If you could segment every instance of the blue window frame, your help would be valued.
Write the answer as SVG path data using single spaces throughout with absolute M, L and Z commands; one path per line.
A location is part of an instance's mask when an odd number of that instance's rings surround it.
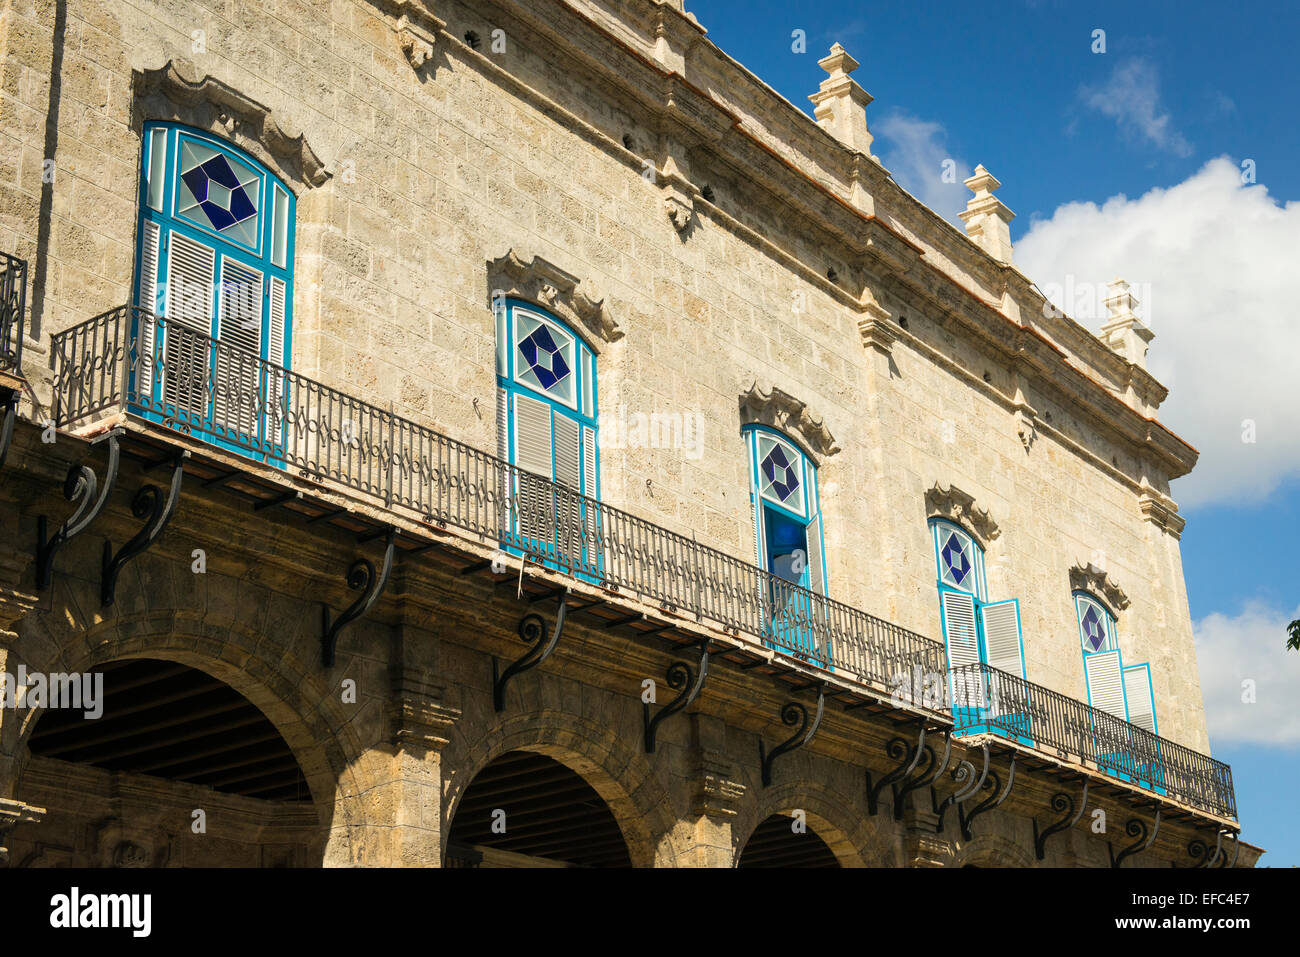
M 130 381 L 133 411 L 153 420 L 178 425 L 210 441 L 260 459 L 273 458 L 281 444 L 288 383 L 275 367 L 290 368 L 295 198 L 291 191 L 261 163 L 219 137 L 172 123 L 149 122 L 144 129 L 136 263 L 136 303 L 142 308 L 133 331 L 137 345 Z
M 794 442 L 775 430 L 761 425 L 748 425 L 744 431 L 751 470 L 751 500 L 755 529 L 757 565 L 774 576 L 761 596 L 772 643 L 826 667 L 831 667 L 832 653 L 824 628 L 817 628 L 826 611 L 801 588 L 820 595 L 826 592 L 824 541 L 816 466 Z
M 545 563 L 597 579 L 604 563 L 598 543 L 600 517 L 598 508 L 554 490 L 550 482 L 591 499 L 600 500 L 596 354 L 582 338 L 552 313 L 524 300 L 504 298 L 494 302 L 497 345 L 498 425 L 498 456 L 521 470 L 546 480 L 542 484 L 521 473 L 512 474 L 510 496 L 513 503 L 504 535 L 514 554 L 530 553 Z
M 949 675 L 949 692 L 955 721 L 962 735 L 992 731 L 1031 744 L 1031 730 L 1023 684 L 1025 677 L 1023 641 L 1018 599 L 988 602 L 983 548 L 966 529 L 948 520 L 936 519 L 929 524 L 934 548 L 942 627 L 950 669 L 965 669 Z M 982 664 L 998 670 L 987 674 L 975 667 Z M 1001 677 L 999 672 L 1010 676 L 1010 681 Z

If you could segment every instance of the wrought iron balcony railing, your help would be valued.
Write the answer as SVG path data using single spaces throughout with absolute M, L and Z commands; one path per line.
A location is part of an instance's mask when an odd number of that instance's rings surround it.
M 516 467 L 500 459 L 194 330 L 135 307 L 120 307 L 52 337 L 55 372 L 55 423 L 66 428 L 112 409 L 190 435 L 219 448 L 316 480 L 326 480 L 383 501 L 386 506 L 479 535 L 575 578 L 602 585 L 746 635 L 800 662 L 881 686 L 894 686 L 903 675 L 948 673 L 956 733 L 992 732 L 1041 749 L 1092 760 L 1109 773 L 1215 814 L 1236 817 L 1229 767 L 1053 691 L 980 665 L 948 671 L 943 644 L 769 574 L 760 568 Z
M 1173 742 L 1100 709 L 989 666 L 978 663 L 950 669 L 948 686 L 956 734 L 991 732 L 1035 747 L 1093 760 L 1105 772 L 1181 802 L 1235 820 L 1237 812 L 1230 766 Z
M 0 252 L 0 372 L 21 373 L 24 318 L 25 314 L 27 265 L 25 261 Z
M 919 666 L 928 673 L 943 671 L 945 656 L 941 643 L 795 585 L 736 558 L 511 465 L 495 457 L 173 321 L 123 306 L 54 336 L 56 424 L 63 428 L 113 408 L 197 437 L 210 444 L 310 477 L 337 483 L 419 516 L 487 537 L 513 553 L 527 553 L 548 566 L 587 581 L 608 586 L 756 638 L 801 661 L 882 685 Z

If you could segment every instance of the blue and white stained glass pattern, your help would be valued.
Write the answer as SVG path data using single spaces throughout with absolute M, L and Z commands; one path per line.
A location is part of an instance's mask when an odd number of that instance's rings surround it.
M 1098 603 L 1083 595 L 1078 595 L 1077 602 L 1081 634 L 1084 653 L 1088 654 L 1111 650 L 1109 639 L 1110 633 L 1109 622 L 1110 616 Z
M 515 375 L 518 381 L 571 407 L 575 405 L 575 342 L 571 336 L 557 327 L 521 310 L 515 310 L 516 336 Z
M 758 439 L 758 458 L 760 491 L 763 497 L 799 514 L 804 514 L 804 496 L 802 490 L 802 458 L 796 450 L 770 436 L 759 434 Z
M 976 589 L 973 549 L 973 543 L 967 536 L 956 530 L 944 530 L 940 535 L 942 543 L 939 552 L 939 557 L 942 580 L 949 585 L 973 593 Z
M 259 249 L 258 206 L 260 196 L 261 174 L 227 155 L 186 137 L 181 137 L 177 184 L 176 215 L 216 233 L 224 238 L 255 250 Z

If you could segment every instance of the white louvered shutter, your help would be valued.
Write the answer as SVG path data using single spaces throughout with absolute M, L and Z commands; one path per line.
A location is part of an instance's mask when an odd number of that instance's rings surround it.
M 943 629 L 951 668 L 979 664 L 980 658 L 973 596 L 946 590 L 941 592 L 943 616 Z M 950 689 L 954 708 L 973 708 L 982 707 L 983 699 L 982 693 L 983 679 L 978 669 L 971 669 L 961 674 L 952 676 Z
M 139 305 L 144 311 L 139 318 L 137 348 L 136 393 L 147 401 L 151 395 L 154 383 L 155 349 L 155 317 L 159 310 L 158 295 L 158 276 L 161 236 L 161 230 L 157 223 L 145 220 L 140 271 Z
M 1021 634 L 1018 611 L 1018 600 L 1014 599 L 984 605 L 981 610 L 989 666 L 1023 679 L 1025 674 L 1021 643 Z
M 208 336 L 211 326 L 215 257 L 213 249 L 172 231 L 168 236 L 170 249 L 166 296 L 167 331 L 164 352 L 164 401 L 192 420 L 206 418 L 208 395 Z
M 987 663 L 990 667 L 1022 679 L 1025 675 L 1017 599 L 1012 599 L 984 605 L 980 610 L 984 634 Z M 1024 688 L 1018 682 L 1003 680 L 998 674 L 990 675 L 990 709 L 995 715 L 1022 714 L 1028 710 Z
M 258 399 L 263 311 L 264 276 L 260 271 L 226 258 L 223 262 L 219 299 L 218 339 L 221 344 L 217 351 L 214 409 L 216 424 L 232 433 L 252 437 L 257 433 Z
M 756 599 L 759 616 L 760 629 L 766 623 L 768 616 L 766 612 L 767 601 L 765 583 L 767 579 L 763 572 L 767 571 L 763 558 L 764 546 L 764 535 L 759 519 L 760 512 L 756 500 L 757 492 L 751 492 L 751 523 L 755 533 L 755 564 L 759 570 L 755 577 L 756 585 Z
M 272 367 L 267 369 L 268 387 L 268 434 L 274 446 L 278 447 L 283 443 L 287 411 L 286 407 L 288 386 L 287 377 L 278 367 L 290 368 L 290 357 L 285 350 L 287 284 L 281 279 L 273 276 L 270 280 L 268 361 Z
M 581 516 L 577 494 L 581 490 L 582 470 L 581 432 L 579 423 L 556 410 L 553 414 L 553 438 L 555 462 L 555 482 L 574 491 L 572 496 L 561 492 L 555 494 L 558 539 L 557 544 L 574 565 L 581 563 Z
M 1119 651 L 1110 651 L 1085 656 L 1084 663 L 1090 703 L 1094 707 L 1127 721 L 1124 683 L 1122 679 L 1121 657 Z
M 1148 664 L 1140 664 L 1123 668 L 1123 679 L 1130 723 L 1153 733 L 1157 732 L 1153 696 L 1150 678 L 1150 669 Z
M 497 392 L 496 420 L 497 430 L 497 457 L 503 461 L 509 461 L 509 437 L 508 432 L 509 410 L 509 393 L 504 388 L 498 387 Z
M 520 469 L 550 479 L 552 475 L 552 443 L 551 410 L 547 404 L 523 395 L 515 395 L 515 465 Z M 518 477 L 518 501 L 520 534 L 530 539 L 550 542 L 553 534 L 553 504 L 549 486 L 521 473 Z

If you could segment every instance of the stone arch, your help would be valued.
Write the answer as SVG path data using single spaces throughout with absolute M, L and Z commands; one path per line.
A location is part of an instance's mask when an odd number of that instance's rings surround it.
M 624 838 L 633 867 L 654 867 L 658 837 L 670 831 L 675 821 L 669 809 L 669 798 L 644 756 L 619 738 L 610 727 L 579 715 L 556 713 L 531 713 L 508 717 L 470 744 L 457 726 L 442 759 L 444 790 L 442 833 L 450 833 L 451 823 L 465 790 L 486 766 L 508 751 L 530 751 L 550 756 L 582 776 L 608 806 Z
M 974 866 L 981 867 L 1034 867 L 1036 862 L 1033 853 L 1014 841 L 998 835 L 980 835 L 961 847 L 948 865 L 952 867 Z
M 755 801 L 747 802 L 732 823 L 733 867 L 750 837 L 761 823 L 774 814 L 788 814 L 797 809 L 804 810 L 809 825 L 827 845 L 842 867 L 884 866 L 893 862 L 893 837 L 882 833 L 881 822 L 887 819 L 883 816 L 867 817 L 860 806 L 861 802 L 830 785 L 808 780 L 775 785 L 757 790 Z
M 341 707 L 326 688 L 319 673 L 295 654 L 291 644 L 263 645 L 255 629 L 212 610 L 199 621 L 170 609 L 128 613 L 92 624 L 81 632 L 71 626 L 52 630 L 46 623 L 53 616 L 29 616 L 16 647 L 29 669 L 50 672 L 88 672 L 113 661 L 143 658 L 168 660 L 202 671 L 232 688 L 261 710 L 290 748 L 307 781 L 320 825 L 336 830 L 366 824 L 366 808 L 361 798 L 368 785 L 358 778 L 354 766 L 363 749 Z M 25 714 L 15 748 L 14 788 L 21 787 L 23 769 L 30 758 L 27 742 L 42 713 L 37 709 Z M 46 653 L 22 654 L 41 649 Z

